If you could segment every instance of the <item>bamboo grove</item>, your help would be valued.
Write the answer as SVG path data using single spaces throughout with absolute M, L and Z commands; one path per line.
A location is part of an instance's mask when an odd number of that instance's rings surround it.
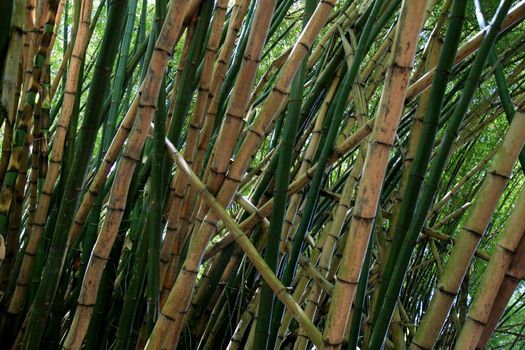
M 0 349 L 374 349 L 516 349 L 525 347 L 525 161 L 525 1 L 521 0 L 106 0 L 7 0 L 0 2 L 0 333 Z

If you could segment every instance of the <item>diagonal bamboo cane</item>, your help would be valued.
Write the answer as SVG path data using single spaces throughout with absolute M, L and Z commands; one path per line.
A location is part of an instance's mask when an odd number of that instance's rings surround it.
M 450 256 L 442 277 L 439 282 L 436 293 L 433 298 L 430 306 L 422 320 L 412 346 L 413 349 L 425 349 L 431 347 L 437 338 L 445 321 L 475 250 L 488 225 L 500 197 L 510 177 L 514 164 L 525 141 L 525 116 L 521 110 L 516 117 L 502 143 L 495 155 L 493 163 L 484 181 L 476 202 L 466 222 Z
M 425 2 L 411 3 L 404 1 L 393 45 L 393 51 L 392 60 L 388 69 L 377 118 L 371 138 L 363 170 L 363 179 L 359 186 L 345 249 L 341 266 L 339 270 L 324 334 L 325 346 L 329 348 L 337 349 L 341 347 L 351 305 L 359 278 L 371 231 L 376 213 L 381 186 L 386 168 L 388 156 L 402 112 L 404 97 L 406 93 L 408 78 L 414 59 L 416 48 L 425 8 Z
M 223 222 L 234 234 L 237 242 L 264 279 L 272 289 L 276 296 L 292 310 L 294 317 L 305 331 L 314 344 L 318 347 L 322 347 L 322 340 L 321 335 L 311 321 L 300 307 L 286 291 L 285 287 L 279 280 L 264 261 L 256 249 L 244 233 L 217 200 L 210 193 L 184 160 L 183 156 L 177 151 L 168 140 L 166 144 L 173 159 L 177 164 L 180 170 L 184 172 L 190 184 L 196 188 L 197 192 L 201 194 L 210 206 L 220 217 Z M 156 348 L 156 344 L 164 339 L 156 339 L 162 332 L 171 316 L 167 312 L 169 309 L 169 299 L 164 308 L 147 345 L 146 349 Z
M 477 345 L 489 318 L 494 302 L 498 296 L 499 288 L 512 261 L 516 254 L 517 249 L 525 231 L 525 220 L 522 219 L 525 215 L 525 191 L 523 187 L 504 231 L 497 244 L 496 249 L 490 260 L 470 309 L 455 346 L 455 349 L 475 349 Z
M 90 261 L 85 273 L 83 286 L 81 290 L 75 315 L 72 326 L 69 331 L 63 347 L 67 349 L 80 347 L 86 333 L 96 299 L 97 288 L 108 257 L 119 227 L 127 197 L 126 193 L 132 179 L 126 175 L 132 172 L 136 165 L 137 160 L 143 146 L 155 110 L 163 73 L 175 44 L 181 34 L 184 19 L 193 12 L 199 1 L 184 2 L 176 1 L 171 4 L 163 25 L 152 56 L 148 72 L 144 80 L 144 86 L 140 98 L 136 120 L 133 129 L 130 134 L 127 146 L 123 152 L 123 159 L 118 168 L 116 177 L 121 177 L 126 180 L 113 183 L 106 219 L 93 250 Z

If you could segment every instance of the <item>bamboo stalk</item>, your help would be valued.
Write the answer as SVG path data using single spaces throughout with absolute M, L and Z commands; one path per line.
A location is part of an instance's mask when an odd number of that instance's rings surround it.
M 496 249 L 490 260 L 470 309 L 455 346 L 456 349 L 475 349 L 478 343 L 489 318 L 494 302 L 498 296 L 499 288 L 512 261 L 516 255 L 516 251 L 525 231 L 525 222 L 523 218 L 525 214 L 525 191 L 522 189 L 518 200 L 513 210 L 503 234 L 500 238 L 497 244 Z
M 515 162 L 525 142 L 525 134 L 524 130 L 525 116 L 521 111 L 516 118 L 495 155 L 493 163 L 484 180 L 477 200 L 465 224 L 444 269 L 443 277 L 439 281 L 436 293 L 429 308 L 422 320 L 412 346 L 415 349 L 420 348 L 424 349 L 432 345 L 442 328 L 467 269 L 470 264 L 472 256 L 478 244 L 488 225 L 497 203 L 510 177 Z
M 26 292 L 26 289 L 34 259 L 44 229 L 51 200 L 52 192 L 59 174 L 60 167 L 64 152 L 64 145 L 69 123 L 72 117 L 77 90 L 79 74 L 88 42 L 87 37 L 91 19 L 91 1 L 84 1 L 80 12 L 78 37 L 75 43 L 66 82 L 66 91 L 61 113 L 60 117 L 57 124 L 59 126 L 55 135 L 51 156 L 50 165 L 47 170 L 45 179 L 39 200 L 28 244 L 25 251 L 21 269 L 17 281 L 17 286 L 9 305 L 9 313 L 18 314 Z
M 85 336 L 96 298 L 97 288 L 120 223 L 127 197 L 126 193 L 132 178 L 122 175 L 131 173 L 136 165 L 136 161 L 144 143 L 154 112 L 159 92 L 163 72 L 176 42 L 180 36 L 184 19 L 188 16 L 199 1 L 181 3 L 176 1 L 171 4 L 154 50 L 148 72 L 144 80 L 144 86 L 140 97 L 136 120 L 133 129 L 130 134 L 128 143 L 123 153 L 123 159 L 118 168 L 116 176 L 127 180 L 113 183 L 108 210 L 103 227 L 94 246 L 90 261 L 85 273 L 83 287 L 80 293 L 77 310 L 63 347 L 67 349 L 74 348 L 79 348 Z
M 491 27 L 481 46 L 469 71 L 465 87 L 460 98 L 456 104 L 452 115 L 447 125 L 443 139 L 440 144 L 436 158 L 432 164 L 427 180 L 423 187 L 423 191 L 416 210 L 400 249 L 400 254 L 391 266 L 392 273 L 391 281 L 386 289 L 385 296 L 380 310 L 382 314 L 375 326 L 371 342 L 378 348 L 382 342 L 387 329 L 393 306 L 390 302 L 397 299 L 400 291 L 402 282 L 416 238 L 423 225 L 434 198 L 436 189 L 442 176 L 442 170 L 449 157 L 454 139 L 471 101 L 480 75 L 486 61 L 486 54 L 492 47 L 499 31 L 499 26 L 505 17 L 510 6 L 510 2 L 503 2 L 496 13 Z M 464 4 L 454 5 L 452 13 L 458 6 L 463 7 L 459 12 L 460 16 L 464 11 Z
M 24 159 L 24 155 L 29 149 L 25 147 L 26 141 L 26 137 L 30 131 L 31 123 L 31 118 L 34 110 L 36 98 L 40 84 L 40 79 L 42 75 L 42 71 L 47 55 L 55 23 L 54 23 L 58 1 L 51 1 L 49 4 L 49 10 L 45 22 L 46 23 L 44 33 L 39 41 L 37 52 L 35 56 L 34 65 L 31 61 L 32 68 L 28 80 L 27 93 L 21 104 L 14 130 L 13 137 L 13 143 L 6 174 L 2 186 L 0 194 L 0 233 L 6 237 L 8 224 L 8 214 L 11 206 L 14 193 L 14 188 L 21 164 L 21 160 Z
M 311 321 L 300 307 L 286 291 L 285 287 L 279 280 L 264 261 L 245 234 L 226 211 L 210 193 L 184 160 L 183 156 L 168 142 L 166 142 L 169 152 L 181 171 L 185 173 L 191 185 L 195 187 L 196 191 L 202 195 L 210 207 L 214 210 L 224 223 L 231 231 L 235 235 L 236 241 L 255 267 L 271 288 L 274 293 L 292 312 L 294 317 L 305 331 L 314 344 L 318 347 L 322 346 L 322 340 L 321 335 Z M 164 340 L 160 339 L 156 339 L 166 328 L 169 317 L 173 317 L 166 313 L 170 310 L 169 299 L 164 308 L 152 334 L 146 346 L 146 349 L 154 348 L 156 343 Z M 171 300 L 175 295 L 173 289 L 170 295 Z
M 359 278 L 377 208 L 381 185 L 386 169 L 387 159 L 402 112 L 404 97 L 406 92 L 408 76 L 411 71 L 425 7 L 425 1 L 416 3 L 403 2 L 401 13 L 394 40 L 392 60 L 388 69 L 377 117 L 364 165 L 362 178 L 358 191 L 347 240 L 332 299 L 324 334 L 325 347 L 337 349 L 341 347 L 351 305 Z

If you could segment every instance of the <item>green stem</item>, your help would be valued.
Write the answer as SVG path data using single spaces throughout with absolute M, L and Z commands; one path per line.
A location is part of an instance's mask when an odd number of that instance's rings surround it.
M 500 5 L 474 60 L 471 67 L 459 100 L 456 105 L 452 116 L 448 123 L 446 131 L 438 150 L 437 156 L 432 164 L 428 177 L 423 187 L 423 191 L 414 216 L 400 250 L 398 256 L 385 297 L 382 301 L 381 310 L 373 330 L 369 348 L 373 350 L 381 348 L 404 278 L 417 237 L 422 228 L 438 187 L 444 167 L 449 157 L 451 149 L 462 121 L 466 113 L 475 91 L 478 86 L 481 74 L 487 60 L 488 54 L 492 48 L 499 33 L 501 24 L 511 6 L 512 1 L 504 0 Z M 454 1 L 454 7 L 458 1 Z

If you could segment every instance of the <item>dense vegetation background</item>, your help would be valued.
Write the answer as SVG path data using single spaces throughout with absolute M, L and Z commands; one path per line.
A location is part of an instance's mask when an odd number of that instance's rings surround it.
M 280 0 L 4 0 L 0 5 L 0 128 L 2 147 L 0 162 L 0 347 L 31 349 L 224 349 L 384 349 L 516 349 L 525 347 L 525 121 L 525 1 L 469 0 Z

